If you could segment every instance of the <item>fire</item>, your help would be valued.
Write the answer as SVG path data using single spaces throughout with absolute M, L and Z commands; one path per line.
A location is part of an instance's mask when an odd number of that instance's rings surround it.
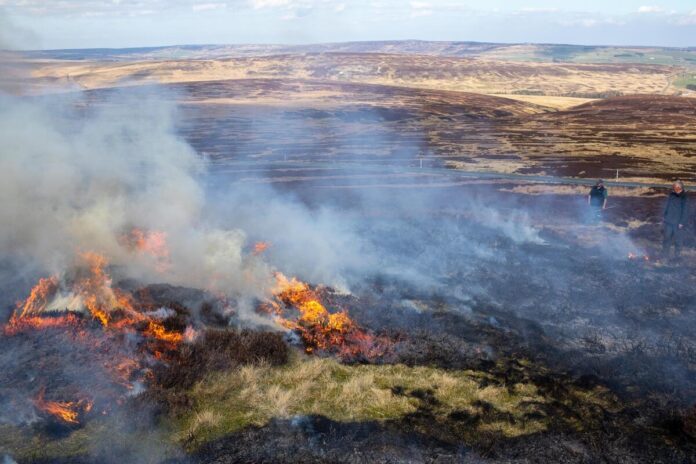
M 294 278 L 290 279 L 280 273 L 276 273 L 276 287 L 273 292 L 277 300 L 281 303 L 271 303 L 272 307 L 276 313 L 278 322 L 288 329 L 297 331 L 303 339 L 306 351 L 310 353 L 316 350 L 337 352 L 340 357 L 346 359 L 352 359 L 360 357 L 372 358 L 386 353 L 391 345 L 390 341 L 383 337 L 376 337 L 358 326 L 348 315 L 346 311 L 330 313 L 321 302 L 318 294 L 305 283 Z M 296 309 L 300 314 L 298 320 L 291 320 L 283 317 L 282 305 Z
M 105 256 L 94 252 L 85 252 L 78 255 L 74 268 L 62 275 L 40 279 L 24 301 L 18 303 L 14 313 L 3 331 L 8 336 L 31 331 L 54 330 L 98 361 L 110 383 L 105 392 L 90 392 L 94 400 L 79 396 L 71 400 L 49 401 L 45 399 L 43 389 L 33 402 L 37 409 L 68 424 L 79 424 L 95 402 L 102 404 L 100 395 L 106 394 L 120 404 L 153 378 L 153 368 L 160 362 L 169 363 L 182 343 L 189 343 L 199 337 L 195 327 L 176 325 L 180 329 L 172 329 L 157 307 L 140 293 L 132 293 L 115 287 L 110 272 L 109 262 Z M 345 359 L 372 358 L 383 355 L 390 349 L 392 342 L 384 337 L 376 336 L 360 327 L 351 319 L 346 311 L 329 311 L 322 301 L 320 291 L 294 278 L 290 279 L 278 272 L 272 300 L 268 303 L 273 309 L 279 323 L 299 334 L 308 352 L 330 353 Z M 168 256 L 163 245 L 165 236 L 151 233 L 133 232 L 129 235 L 135 249 L 158 256 Z M 260 254 L 270 244 L 257 244 L 255 250 Z
M 184 338 L 182 334 L 174 332 L 170 332 L 165 329 L 159 322 L 153 321 L 149 321 L 148 327 L 144 333 L 145 335 L 158 340 L 175 344 L 181 343 Z
M 77 324 L 77 318 L 74 314 L 70 313 L 60 317 L 41 317 L 37 316 L 17 317 L 12 317 L 9 322 L 4 328 L 4 334 L 8 336 L 15 335 L 25 330 L 45 330 L 50 328 L 74 326 Z
M 143 336 L 171 343 L 178 344 L 184 339 L 183 334 L 168 331 L 157 321 L 152 320 L 141 311 L 137 310 L 133 296 L 129 293 L 117 288 L 112 288 L 112 279 L 106 270 L 108 262 L 104 256 L 92 252 L 80 253 L 80 266 L 72 285 L 71 294 L 77 297 L 69 300 L 80 302 L 84 308 L 69 308 L 73 310 L 84 309 L 105 328 L 123 329 L 130 328 L 147 321 L 146 328 L 142 333 Z M 9 328 L 32 327 L 38 328 L 62 325 L 66 325 L 75 321 L 74 315 L 63 318 L 51 318 L 39 317 L 51 303 L 50 297 L 55 296 L 60 286 L 57 278 L 52 277 L 47 279 L 41 279 L 24 302 L 18 303 L 18 309 L 8 325 Z
M 310 326 L 314 326 L 319 325 L 325 327 L 327 330 L 340 332 L 348 330 L 353 326 L 353 322 L 345 312 L 331 314 L 320 301 L 318 296 L 306 283 L 301 282 L 294 278 L 290 280 L 279 272 L 276 276 L 277 286 L 274 292 L 281 301 L 294 307 L 300 312 L 300 316 L 299 323 Z
M 111 287 L 111 277 L 106 273 L 105 268 L 108 262 L 105 257 L 99 254 L 91 252 L 81 253 L 80 257 L 88 268 L 89 272 L 75 283 L 74 287 L 75 293 L 82 297 L 85 307 L 93 317 L 106 327 L 110 321 L 109 313 L 117 304 L 118 300 Z
M 93 404 L 89 399 L 81 399 L 74 402 L 68 402 L 46 401 L 44 398 L 46 390 L 42 389 L 34 400 L 34 404 L 38 410 L 53 416 L 69 424 L 79 424 L 79 417 L 86 414 L 91 411 Z
M 252 252 L 254 256 L 258 256 L 265 252 L 272 244 L 268 242 L 256 242 L 253 248 L 253 252 Z
M 102 255 L 92 252 L 86 252 L 78 255 L 74 269 L 60 277 L 41 278 L 24 301 L 18 303 L 14 313 L 3 329 L 4 335 L 11 336 L 30 331 L 60 330 L 76 345 L 100 361 L 114 385 L 118 386 L 115 395 L 125 395 L 139 384 L 147 383 L 152 358 L 167 361 L 172 350 L 177 349 L 181 343 L 195 340 L 197 333 L 193 327 L 189 327 L 182 333 L 166 329 L 164 323 L 150 315 L 152 308 L 146 303 L 141 303 L 131 293 L 115 287 L 108 271 L 109 261 Z M 78 424 L 80 420 L 92 407 L 92 401 L 78 398 L 72 401 L 46 401 L 43 390 L 33 401 L 37 409 L 68 424 Z M 118 344 L 123 343 L 123 334 L 139 335 L 136 350 L 120 350 Z M 125 396 L 117 397 L 118 402 L 124 401 Z
M 160 231 L 147 231 L 137 228 L 133 228 L 129 233 L 122 235 L 119 241 L 124 246 L 130 250 L 153 257 L 156 260 L 155 269 L 160 272 L 165 272 L 171 267 L 170 256 L 170 252 L 167 241 L 167 236 L 166 232 Z
M 20 317 L 26 317 L 38 314 L 44 310 L 49 301 L 57 291 L 58 287 L 58 278 L 54 276 L 47 278 L 41 278 L 35 287 L 31 291 L 29 297 L 23 302 L 18 303 L 18 306 Z

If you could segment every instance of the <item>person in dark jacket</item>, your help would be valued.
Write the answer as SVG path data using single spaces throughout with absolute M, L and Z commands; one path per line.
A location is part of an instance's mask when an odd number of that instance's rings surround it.
M 687 196 L 682 181 L 676 181 L 673 185 L 664 209 L 663 218 L 664 227 L 663 232 L 663 256 L 668 257 L 671 248 L 674 246 L 674 257 L 678 259 L 681 251 L 683 236 L 683 230 L 685 226 L 687 218 Z
M 588 205 L 593 209 L 593 218 L 598 221 L 601 220 L 601 214 L 607 207 L 608 192 L 602 179 L 599 179 L 591 189 L 587 197 Z

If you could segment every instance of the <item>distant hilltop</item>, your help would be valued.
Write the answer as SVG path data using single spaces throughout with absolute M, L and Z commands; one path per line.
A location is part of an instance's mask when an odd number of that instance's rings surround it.
M 553 44 L 516 44 L 473 42 L 445 42 L 407 40 L 403 41 L 372 41 L 299 45 L 257 44 L 237 45 L 183 45 L 113 49 L 105 48 L 87 49 L 39 50 L 22 52 L 29 58 L 69 60 L 132 61 L 150 60 L 215 59 L 261 56 L 331 53 L 352 53 L 422 55 L 452 57 L 466 57 L 513 61 L 596 63 L 640 63 L 696 67 L 696 47 L 681 48 L 617 46 L 596 46 Z

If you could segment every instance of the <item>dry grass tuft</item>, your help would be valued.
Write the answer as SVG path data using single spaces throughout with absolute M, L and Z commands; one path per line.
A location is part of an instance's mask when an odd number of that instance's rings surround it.
M 511 437 L 543 431 L 547 425 L 545 418 L 528 419 L 525 415 L 531 411 L 525 404 L 544 404 L 545 400 L 532 384 L 478 387 L 484 374 L 471 371 L 449 371 L 427 367 L 409 367 L 402 365 L 380 366 L 368 365 L 346 366 L 330 359 L 298 357 L 285 366 L 248 365 L 229 372 L 213 374 L 195 386 L 191 392 L 195 409 L 217 419 L 202 421 L 196 413 L 180 418 L 180 437 L 186 437 L 189 445 L 194 448 L 213 439 L 249 426 L 263 426 L 273 419 L 283 419 L 305 415 L 321 415 L 335 421 L 377 421 L 397 420 L 421 410 L 427 410 L 444 420 L 456 413 L 481 416 L 479 428 L 464 427 L 458 432 L 465 441 L 476 440 L 477 430 L 495 432 Z

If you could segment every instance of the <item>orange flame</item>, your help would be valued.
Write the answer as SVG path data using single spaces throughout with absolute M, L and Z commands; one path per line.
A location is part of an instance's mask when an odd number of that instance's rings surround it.
M 160 272 L 165 272 L 171 267 L 170 258 L 170 252 L 167 241 L 167 236 L 166 232 L 160 231 L 147 231 L 137 228 L 133 228 L 130 232 L 121 236 L 120 241 L 122 245 L 131 250 L 154 257 L 157 261 L 155 268 Z
M 58 288 L 58 278 L 54 276 L 47 278 L 41 278 L 37 284 L 32 289 L 28 298 L 23 302 L 18 303 L 18 306 L 20 317 L 27 317 L 31 315 L 35 315 L 43 311 L 49 302 L 49 300 L 56 292 Z
M 77 324 L 77 317 L 73 314 L 70 313 L 61 317 L 48 317 L 46 318 L 38 316 L 12 317 L 8 323 L 4 328 L 4 334 L 8 336 L 15 335 L 26 330 L 44 330 L 50 328 L 72 326 Z
M 65 422 L 71 424 L 79 424 L 79 417 L 91 411 L 93 404 L 90 400 L 84 399 L 74 402 L 65 402 L 47 401 L 44 399 L 45 391 L 43 388 L 37 397 L 34 401 L 36 408 Z
M 268 248 L 270 248 L 272 244 L 269 242 L 259 242 L 255 243 L 253 248 L 253 252 L 252 252 L 254 256 L 258 256 L 265 252 Z
M 105 268 L 108 263 L 107 259 L 102 255 L 92 252 L 86 252 L 79 255 L 89 269 L 89 273 L 81 279 L 76 282 L 75 287 L 76 293 L 82 296 L 86 308 L 95 319 L 99 320 L 103 326 L 107 326 L 110 318 L 108 313 L 116 306 L 117 301 L 116 297 L 111 288 L 111 277 L 106 273 Z
M 145 330 L 144 335 L 166 342 L 177 344 L 181 343 L 184 337 L 182 334 L 175 332 L 171 332 L 166 330 L 159 322 L 153 321 L 148 321 L 148 328 Z
M 345 312 L 331 314 L 320 301 L 318 296 L 306 283 L 299 281 L 295 278 L 289 279 L 281 273 L 276 274 L 277 285 L 274 292 L 280 300 L 297 308 L 301 315 L 298 322 L 310 325 L 321 325 L 325 327 L 329 330 L 342 331 L 348 330 L 353 326 L 353 322 Z
M 306 351 L 311 353 L 316 350 L 337 352 L 342 358 L 353 358 L 361 356 L 372 358 L 385 353 L 390 349 L 391 342 L 383 337 L 377 337 L 358 327 L 345 311 L 330 313 L 322 303 L 316 291 L 312 290 L 309 285 L 294 278 L 290 279 L 278 272 L 276 278 L 277 283 L 273 293 L 278 300 L 284 305 L 294 307 L 300 314 L 299 320 L 293 321 L 282 316 L 283 311 L 280 304 L 271 302 L 271 308 L 276 312 L 278 322 L 286 328 L 297 331 L 303 339 Z
M 79 254 L 76 268 L 59 281 L 58 277 L 42 278 L 31 291 L 26 300 L 19 302 L 10 320 L 2 329 L 4 335 L 11 336 L 24 331 L 38 331 L 54 328 L 67 329 L 74 342 L 86 344 L 86 348 L 102 359 L 102 364 L 115 383 L 126 389 L 133 390 L 136 381 L 144 381 L 150 371 L 147 367 L 148 353 L 166 361 L 167 353 L 177 348 L 181 342 L 195 340 L 197 333 L 193 327 L 189 327 L 182 333 L 166 329 L 162 322 L 149 316 L 148 303 L 143 303 L 128 292 L 112 286 L 113 282 L 108 272 L 108 259 L 92 251 Z M 78 424 L 81 416 L 92 408 L 92 402 L 81 398 L 71 401 L 45 401 L 43 389 L 37 398 L 33 399 L 36 408 L 69 424 Z M 110 344 L 122 339 L 123 332 L 137 333 L 143 337 L 141 347 L 143 356 L 128 356 L 118 350 L 112 350 Z M 103 331 L 95 333 L 93 324 L 75 312 L 83 309 L 103 326 Z M 61 314 L 55 312 L 47 313 L 45 309 L 65 309 L 59 306 L 65 300 L 69 310 Z

